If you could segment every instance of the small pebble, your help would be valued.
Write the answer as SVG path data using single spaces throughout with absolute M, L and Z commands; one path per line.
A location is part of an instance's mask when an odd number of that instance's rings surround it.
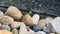
M 34 24 L 37 24 L 39 20 L 40 16 L 38 14 L 34 14 L 36 15 L 33 15 L 32 19 L 33 19 Z
M 46 25 L 46 20 L 45 19 L 41 19 L 37 24 L 40 29 L 43 29 Z
M 9 30 L 10 32 L 11 28 L 7 25 L 2 25 L 1 28 L 3 30 Z
M 12 31 L 13 34 L 18 34 L 18 30 L 14 28 Z
M 50 33 L 51 32 L 49 26 L 48 28 L 47 26 L 43 28 L 43 31 L 47 33 Z
M 0 30 L 0 34 L 13 34 L 13 33 L 7 30 Z
M 35 32 L 39 31 L 40 30 L 38 26 L 39 25 L 34 24 L 32 28 Z
M 18 22 L 14 21 L 10 26 L 12 27 L 10 28 L 16 28 L 20 27 L 20 23 L 21 23 L 23 22 Z
M 46 34 L 46 33 L 42 31 L 40 31 L 36 33 L 40 34 Z

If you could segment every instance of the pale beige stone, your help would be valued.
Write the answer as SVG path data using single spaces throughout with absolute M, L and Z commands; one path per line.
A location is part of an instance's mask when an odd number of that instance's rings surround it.
M 34 25 L 32 18 L 30 15 L 25 15 L 27 16 L 23 16 L 22 21 L 23 22 L 27 25 L 32 26 Z
M 37 24 L 40 29 L 43 29 L 44 28 L 46 24 L 46 20 L 45 19 L 41 19 Z
M 52 34 L 56 34 L 54 33 L 49 33 Z
M 15 7 L 13 6 L 11 6 L 6 10 L 5 15 L 7 15 L 12 17 L 16 20 L 19 21 L 21 19 L 22 15 L 21 11 Z
M 14 22 L 14 19 L 11 17 L 5 15 L 1 17 L 0 18 L 0 22 L 3 24 L 8 25 Z
M 22 23 L 24 22 L 19 22 L 15 21 L 10 25 L 12 29 L 13 28 L 17 28 L 20 27 L 21 23 Z

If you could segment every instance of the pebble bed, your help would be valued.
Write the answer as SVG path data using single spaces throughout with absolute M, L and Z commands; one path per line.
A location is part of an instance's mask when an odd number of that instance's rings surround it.
M 4 14 L 3 11 L 0 11 L 0 33 L 2 34 L 3 31 L 3 33 L 6 32 L 6 34 L 8 33 L 13 34 L 60 34 L 60 17 L 55 17 L 47 16 L 39 14 L 34 14 L 30 12 L 32 11 L 26 12 L 23 14 L 22 11 L 17 8 L 13 6 L 10 6 L 5 12 Z M 24 11 L 23 10 L 23 12 L 24 12 Z M 24 14 L 25 14 L 25 15 L 24 16 Z M 32 14 L 33 14 L 33 15 L 32 16 Z M 17 16 L 18 16 L 18 17 L 17 18 Z

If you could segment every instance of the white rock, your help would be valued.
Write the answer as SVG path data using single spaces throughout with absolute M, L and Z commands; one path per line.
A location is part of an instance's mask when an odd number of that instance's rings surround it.
M 46 34 L 46 33 L 42 31 L 40 31 L 36 33 L 40 34 Z
M 53 21 L 52 20 L 49 26 L 51 26 L 51 29 L 57 33 L 60 34 L 60 17 L 56 17 Z
M 32 30 L 30 28 L 28 33 L 36 33 Z
M 12 27 L 10 28 L 17 28 L 21 26 L 19 25 L 23 22 L 18 22 L 14 21 L 10 26 Z
M 36 15 L 33 15 L 32 19 L 33 19 L 34 24 L 37 24 L 39 20 L 40 16 L 38 14 L 34 14 Z
M 28 34 L 26 26 L 24 23 L 21 23 L 20 27 L 19 34 Z

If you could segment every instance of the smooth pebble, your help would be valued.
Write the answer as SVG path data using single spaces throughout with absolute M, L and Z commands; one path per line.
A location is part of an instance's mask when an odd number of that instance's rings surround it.
M 7 15 L 13 17 L 15 20 L 20 21 L 20 20 L 22 16 L 22 14 L 20 10 L 13 6 L 11 6 L 6 10 L 5 15 Z
M 36 24 L 38 23 L 40 16 L 38 14 L 34 14 L 32 18 L 33 19 L 33 23 Z
M 46 25 L 46 20 L 45 19 L 41 19 L 37 24 L 40 29 L 43 29 Z

